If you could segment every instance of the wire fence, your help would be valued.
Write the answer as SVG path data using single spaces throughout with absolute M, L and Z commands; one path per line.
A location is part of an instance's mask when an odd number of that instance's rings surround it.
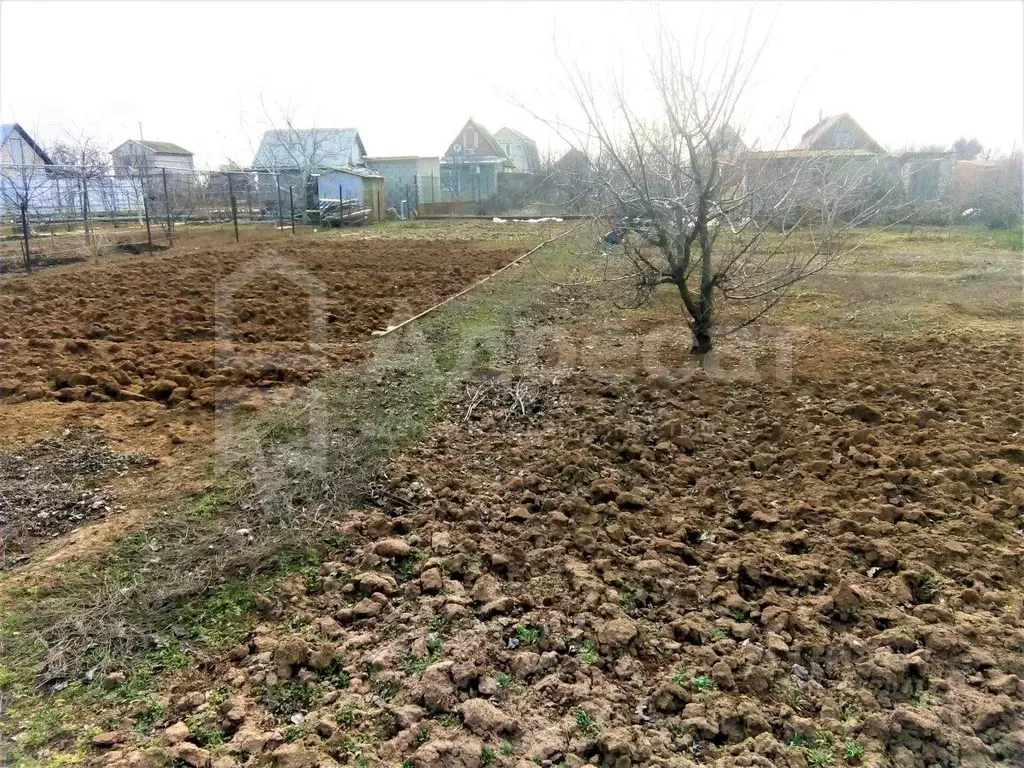
M 173 245 L 176 229 L 183 225 L 230 224 L 228 231 L 239 241 L 242 227 L 260 223 L 294 231 L 296 220 L 301 221 L 308 204 L 306 188 L 299 189 L 293 184 L 282 186 L 281 174 L 240 171 L 202 171 L 171 169 L 111 169 L 82 165 L 0 165 L 0 271 L 77 261 L 109 251 L 143 252 L 161 250 Z

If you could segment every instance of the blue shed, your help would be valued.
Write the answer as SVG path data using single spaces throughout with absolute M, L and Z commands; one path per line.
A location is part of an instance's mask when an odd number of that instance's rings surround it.
M 361 200 L 364 206 L 372 212 L 368 220 L 382 220 L 385 209 L 383 178 L 381 174 L 362 166 L 348 166 L 344 167 L 323 169 L 317 175 L 317 193 L 320 200 L 339 200 L 339 190 L 342 200 Z

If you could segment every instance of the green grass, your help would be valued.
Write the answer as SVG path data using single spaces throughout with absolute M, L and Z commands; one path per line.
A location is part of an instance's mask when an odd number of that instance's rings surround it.
M 596 721 L 586 710 L 581 707 L 576 707 L 570 711 L 577 727 L 583 732 L 589 734 L 598 733 L 601 729 Z
M 833 764 L 835 757 L 833 751 L 830 749 L 822 747 L 817 747 L 806 750 L 805 757 L 809 766 L 823 766 Z
M 849 740 L 843 743 L 843 756 L 846 761 L 856 761 L 861 759 L 865 753 L 865 746 L 856 740 Z
M 505 689 L 511 684 L 512 680 L 511 676 L 504 672 L 499 672 L 496 676 L 496 680 L 500 688 Z
M 516 636 L 522 645 L 526 645 L 534 643 L 541 637 L 541 629 L 522 624 L 516 624 L 514 628 Z
M 707 691 L 716 689 L 716 684 L 710 675 L 703 674 L 694 678 L 691 683 L 693 688 L 700 691 Z
M 592 640 L 588 640 L 583 643 L 580 655 L 580 660 L 583 664 L 590 665 L 595 664 L 599 657 L 599 651 L 597 643 Z

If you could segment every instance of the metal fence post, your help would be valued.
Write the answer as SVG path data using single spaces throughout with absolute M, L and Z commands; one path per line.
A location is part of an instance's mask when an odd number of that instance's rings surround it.
M 343 185 L 339 183 L 339 229 L 343 223 L 344 214 L 343 205 Z
M 290 184 L 289 189 L 290 213 L 291 228 L 293 235 L 295 232 L 294 202 L 294 186 Z
M 230 203 L 233 225 L 236 242 L 239 242 L 239 236 L 237 216 L 237 202 L 235 196 L 233 186 L 232 175 L 229 171 L 227 174 L 228 178 Z
M 165 210 L 169 243 L 173 248 L 173 223 L 171 215 L 167 181 L 166 168 L 162 168 L 162 177 L 163 189 L 165 197 Z

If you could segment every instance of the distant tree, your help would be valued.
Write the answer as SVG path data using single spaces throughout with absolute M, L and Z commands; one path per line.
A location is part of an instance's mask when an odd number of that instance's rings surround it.
M 953 142 L 953 152 L 958 160 L 972 160 L 978 157 L 983 151 L 983 147 L 978 139 L 974 138 L 969 139 L 962 137 Z

